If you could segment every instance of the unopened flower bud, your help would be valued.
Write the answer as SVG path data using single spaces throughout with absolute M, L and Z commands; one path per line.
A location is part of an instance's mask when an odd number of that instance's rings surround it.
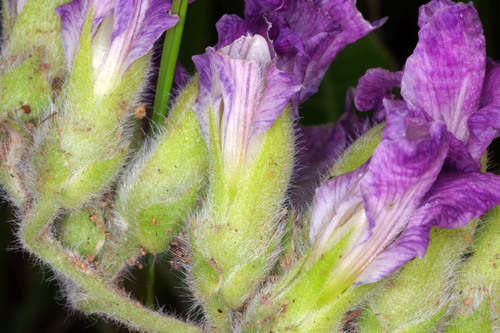
M 244 37 L 217 51 L 209 47 L 206 54 L 193 58 L 199 72 L 199 92 L 195 109 L 201 129 L 210 151 L 210 187 L 203 208 L 191 223 L 192 267 L 196 293 L 203 302 L 218 294 L 225 306 L 235 309 L 241 306 L 252 290 L 271 268 L 281 236 L 280 215 L 285 194 L 290 178 L 294 155 L 292 124 L 290 113 L 287 104 L 290 98 L 300 88 L 289 74 L 278 71 L 271 61 L 268 46 L 264 38 L 257 35 Z
M 58 238 L 66 248 L 77 251 L 83 257 L 87 256 L 96 257 L 106 241 L 104 218 L 99 210 L 83 209 L 75 213 L 71 213 L 63 217 L 59 226 Z

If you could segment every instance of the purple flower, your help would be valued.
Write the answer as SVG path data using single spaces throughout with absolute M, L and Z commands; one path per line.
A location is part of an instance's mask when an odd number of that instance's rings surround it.
M 388 275 L 416 256 L 422 257 L 425 253 L 428 243 L 429 232 L 432 226 L 451 228 L 461 227 L 471 219 L 479 216 L 492 207 L 500 203 L 500 177 L 490 174 L 457 172 L 444 172 L 442 168 L 450 149 L 449 136 L 444 123 L 408 117 L 408 111 L 396 103 L 386 100 L 387 124 L 383 138 L 370 160 L 359 169 L 328 181 L 318 188 L 315 195 L 311 225 L 310 239 L 316 258 L 320 257 L 348 232 L 353 231 L 342 260 L 331 274 L 352 283 L 360 284 L 374 282 Z
M 320 256 L 348 232 L 352 233 L 343 258 L 331 274 L 336 279 L 358 284 L 374 282 L 390 274 L 416 256 L 422 257 L 427 249 L 430 229 L 434 226 L 441 228 L 459 228 L 500 203 L 500 176 L 480 172 L 479 160 L 491 140 L 499 133 L 500 115 L 497 78 L 499 74 L 495 64 L 485 67 L 484 38 L 477 14 L 471 4 L 454 3 L 448 0 L 434 0 L 421 7 L 419 22 L 421 28 L 417 47 L 406 63 L 402 76 L 398 73 L 392 74 L 382 70 L 371 70 L 360 81 L 355 100 L 358 108 L 365 110 L 372 108 L 385 114 L 387 125 L 383 138 L 370 160 L 359 169 L 328 181 L 316 191 L 312 218 L 310 239 L 316 256 Z M 395 98 L 390 89 L 398 86 L 401 77 L 401 99 Z
M 372 24 L 365 20 L 356 8 L 354 0 L 325 1 L 293 0 L 246 0 L 245 19 L 232 15 L 224 15 L 217 24 L 217 28 L 219 35 L 219 41 L 215 48 L 224 47 L 241 36 L 248 34 L 260 34 L 268 40 L 272 58 L 277 68 L 293 75 L 302 85 L 301 89 L 293 96 L 292 101 L 295 107 L 317 91 L 319 85 L 327 69 L 336 56 L 346 45 L 354 42 L 382 24 L 383 20 Z
M 61 34 L 66 55 L 67 65 L 71 68 L 80 43 L 80 37 L 86 19 L 92 8 L 92 64 L 96 86 L 106 90 L 129 68 L 132 63 L 150 51 L 155 41 L 162 35 L 164 31 L 176 24 L 178 17 L 167 13 L 171 7 L 171 0 L 102 0 L 98 1 L 86 0 L 75 0 L 70 3 L 60 6 L 55 10 L 61 19 Z
M 355 98 L 356 107 L 363 112 L 374 108 L 383 117 L 384 113 L 381 101 L 385 98 L 395 98 L 387 94 L 394 88 L 401 88 L 402 103 L 408 108 L 411 116 L 445 123 L 447 130 L 451 133 L 450 140 L 451 150 L 448 157 L 447 166 L 463 171 L 476 171 L 480 169 L 480 159 L 493 138 L 497 136 L 500 128 L 498 88 L 499 77 L 497 65 L 491 62 L 487 65 L 485 51 L 485 43 L 481 25 L 477 13 L 471 4 L 455 3 L 449 0 L 435 0 L 421 7 L 419 22 L 419 42 L 414 52 L 408 59 L 402 74 L 394 73 L 379 69 L 370 70 L 360 79 Z
M 194 107 L 205 141 L 209 144 L 209 110 L 212 110 L 222 155 L 222 161 L 224 168 L 228 173 L 244 170 L 246 163 L 250 162 L 259 148 L 262 140 L 262 133 L 270 128 L 289 102 L 291 96 L 300 89 L 296 81 L 290 74 L 280 72 L 272 62 L 267 43 L 263 37 L 257 35 L 241 37 L 232 43 L 218 50 L 209 47 L 203 55 L 194 56 L 193 60 L 199 73 L 199 90 L 197 99 Z

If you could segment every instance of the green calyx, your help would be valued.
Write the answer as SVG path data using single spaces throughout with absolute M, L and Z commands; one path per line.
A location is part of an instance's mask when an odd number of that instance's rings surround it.
M 346 149 L 338 159 L 334 166 L 329 170 L 329 176 L 333 177 L 347 173 L 355 170 L 362 166 L 373 154 L 380 141 L 385 128 L 385 122 L 374 127 L 358 139 Z
M 92 65 L 91 32 L 91 12 L 82 31 L 79 47 L 75 57 L 71 76 L 61 91 L 56 108 L 47 118 L 45 124 L 46 137 L 38 147 L 34 160 L 35 170 L 40 174 L 37 178 L 37 191 L 45 197 L 56 196 L 63 208 L 77 208 L 90 198 L 99 194 L 110 182 L 118 171 L 127 152 L 130 142 L 126 122 L 130 121 L 134 111 L 130 106 L 140 89 L 145 76 L 148 60 L 148 55 L 138 59 L 117 83 L 114 90 L 102 96 L 94 92 L 95 83 Z
M 195 283 L 195 292 L 203 302 L 218 294 L 224 307 L 235 309 L 241 306 L 251 292 L 268 273 L 273 262 L 273 257 L 281 238 L 280 215 L 283 211 L 282 204 L 292 170 L 293 142 L 292 124 L 287 107 L 270 129 L 263 134 L 262 144 L 252 164 L 238 177 L 228 177 L 222 166 L 220 148 L 214 130 L 213 115 L 210 145 L 210 187 L 204 206 L 191 225 L 193 276 Z M 210 313 L 212 309 L 205 309 Z
M 333 294 L 328 288 L 328 283 L 332 278 L 333 269 L 341 259 L 351 236 L 350 232 L 320 258 L 314 262 L 312 252 L 308 251 L 295 267 L 274 284 L 264 289 L 252 299 L 247 308 L 247 314 L 241 325 L 246 328 L 245 332 L 263 331 L 322 332 L 338 330 L 344 318 L 345 312 L 351 309 L 364 298 L 372 288 L 372 285 L 338 290 Z M 321 297 L 327 292 L 329 297 Z
M 481 332 L 496 332 L 500 326 L 500 276 L 500 244 L 498 240 L 500 236 L 500 207 L 496 206 L 482 217 L 476 233 L 472 239 L 472 243 L 467 253 L 467 258 L 460 269 L 457 286 L 456 305 L 453 309 L 450 320 L 445 332 L 455 332 L 460 328 L 464 332 L 474 331 Z
M 159 139 L 143 152 L 139 160 L 144 162 L 132 170 L 128 181 L 119 191 L 119 197 L 117 207 L 120 216 L 133 228 L 137 228 L 137 239 L 141 246 L 147 251 L 155 253 L 165 251 L 171 239 L 181 231 L 185 220 L 193 209 L 204 183 L 208 166 L 208 152 L 204 143 L 195 114 L 191 109 L 197 94 L 197 82 L 195 78 L 189 85 L 175 104 L 167 123 L 166 129 Z

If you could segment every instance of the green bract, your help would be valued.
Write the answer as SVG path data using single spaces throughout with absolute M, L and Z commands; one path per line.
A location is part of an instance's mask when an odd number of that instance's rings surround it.
M 169 241 L 180 232 L 184 221 L 192 211 L 205 177 L 208 161 L 208 153 L 199 128 L 197 120 L 191 108 L 197 93 L 197 80 L 193 80 L 180 97 L 174 106 L 168 119 L 164 133 L 140 154 L 135 164 L 131 169 L 126 181 L 118 191 L 117 212 L 127 227 L 137 231 L 137 242 L 146 250 L 154 253 L 166 251 Z

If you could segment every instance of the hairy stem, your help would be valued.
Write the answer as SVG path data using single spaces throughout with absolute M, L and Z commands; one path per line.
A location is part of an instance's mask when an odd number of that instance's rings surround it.
M 106 284 L 100 272 L 90 263 L 71 252 L 64 249 L 56 239 L 52 236 L 51 229 L 52 222 L 58 211 L 58 205 L 48 199 L 35 206 L 27 214 L 20 228 L 20 238 L 28 250 L 50 266 L 60 275 L 70 280 L 80 289 L 86 297 L 77 303 L 88 313 L 99 313 L 121 322 L 134 329 L 151 332 L 203 332 L 200 328 L 151 310 L 120 292 L 116 287 Z

